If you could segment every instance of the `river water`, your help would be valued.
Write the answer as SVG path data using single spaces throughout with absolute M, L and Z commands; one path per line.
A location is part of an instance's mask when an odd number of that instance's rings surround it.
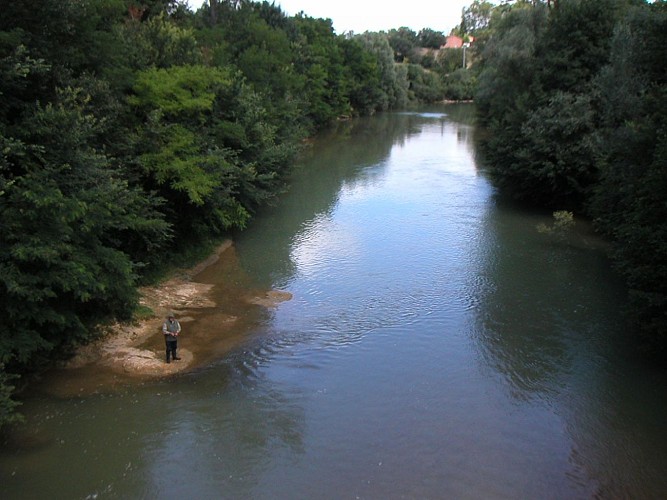
M 290 190 L 235 240 L 232 272 L 228 260 L 204 271 L 196 280 L 216 284 L 218 309 L 200 312 L 188 329 L 219 336 L 224 349 L 194 371 L 161 380 L 118 385 L 75 396 L 36 389 L 22 407 L 30 431 L 24 439 L 0 452 L 2 498 L 141 498 L 366 499 L 667 498 L 667 376 L 637 359 L 621 315 L 625 294 L 604 256 L 604 246 L 582 221 L 563 236 L 537 231 L 538 223 L 550 224 L 551 215 L 528 212 L 501 199 L 487 179 L 475 151 L 472 105 L 449 105 L 417 112 L 393 113 L 343 123 L 315 140 L 296 170 Z M 247 288 L 288 290 L 294 297 L 275 308 L 250 307 L 236 313 L 244 318 L 233 331 L 216 329 L 216 313 L 237 303 L 228 299 Z M 180 342 L 187 347 L 188 328 Z

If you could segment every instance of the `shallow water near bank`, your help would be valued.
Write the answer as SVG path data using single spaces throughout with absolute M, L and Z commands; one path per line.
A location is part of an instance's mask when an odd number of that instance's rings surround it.
M 211 285 L 215 307 L 194 312 L 180 342 L 213 346 L 194 370 L 176 376 L 130 383 L 99 384 L 82 395 L 36 387 L 23 408 L 28 422 L 0 453 L 2 498 L 657 498 L 667 494 L 666 374 L 636 359 L 621 313 L 626 297 L 605 256 L 604 246 L 582 221 L 562 239 L 536 231 L 539 223 L 551 224 L 550 214 L 530 213 L 501 199 L 491 186 L 475 153 L 472 105 L 449 105 L 346 122 L 316 139 L 296 170 L 290 191 L 234 240 L 234 256 L 208 267 L 194 278 Z M 268 308 L 246 301 L 260 290 L 289 291 L 293 299 Z M 231 315 L 239 318 L 232 330 L 223 320 Z

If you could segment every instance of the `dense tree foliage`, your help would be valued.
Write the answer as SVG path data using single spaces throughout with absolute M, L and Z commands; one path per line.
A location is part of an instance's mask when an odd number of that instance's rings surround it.
M 429 28 L 425 28 L 420 30 L 418 34 L 418 43 L 420 47 L 435 49 L 439 49 L 443 45 L 445 44 L 446 38 L 442 32 L 438 32 Z
M 243 228 L 257 208 L 279 193 L 303 138 L 339 118 L 364 114 L 443 98 L 440 76 L 413 65 L 399 64 L 386 33 L 336 36 L 330 21 L 300 15 L 288 18 L 274 3 L 224 0 L 211 1 L 193 13 L 182 0 L 93 0 L 86 2 L 71 0 L 16 1 L 4 3 L 0 24 L 0 301 L 4 324 L 0 339 L 0 424 L 14 418 L 11 394 L 18 377 L 40 369 L 96 336 L 96 324 L 114 318 L 130 318 L 136 305 L 137 285 L 168 265 L 174 257 L 205 240 L 218 238 L 234 228 Z M 425 30 L 420 34 L 432 44 L 442 34 Z
M 402 62 L 407 58 L 412 57 L 413 51 L 419 47 L 418 33 L 406 27 L 399 28 L 390 30 L 388 34 L 388 41 L 394 53 L 397 62 Z
M 409 84 L 406 67 L 403 65 L 398 65 L 394 64 L 394 54 L 387 38 L 384 34 L 378 33 L 366 33 L 359 36 L 358 39 L 364 48 L 376 58 L 379 75 L 380 92 L 379 94 L 378 109 L 383 110 L 407 105 Z
M 463 37 L 473 37 L 477 38 L 485 36 L 487 34 L 495 6 L 490 2 L 483 0 L 475 0 L 468 6 L 463 9 L 462 18 L 458 31 L 459 35 Z
M 596 80 L 596 90 L 600 96 L 600 159 L 599 164 L 600 180 L 591 199 L 591 212 L 598 222 L 598 226 L 615 241 L 614 257 L 622 273 L 626 276 L 630 291 L 629 312 L 651 349 L 664 360 L 667 356 L 667 62 L 667 4 L 656 1 L 653 5 L 632 9 L 617 26 L 611 44 L 610 64 L 601 71 Z
M 664 1 L 650 3 L 628 0 L 564 0 L 550 4 L 519 2 L 492 15 L 483 52 L 476 98 L 480 120 L 490 130 L 484 148 L 498 186 L 518 199 L 547 207 L 573 209 L 594 218 L 597 228 L 612 239 L 615 265 L 627 279 L 631 300 L 628 308 L 646 349 L 663 360 L 667 358 L 667 242 L 665 139 L 667 108 L 666 76 L 667 9 Z

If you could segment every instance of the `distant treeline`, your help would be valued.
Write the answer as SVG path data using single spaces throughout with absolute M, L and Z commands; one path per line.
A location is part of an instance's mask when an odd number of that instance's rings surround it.
M 338 118 L 364 115 L 445 97 L 445 74 L 408 61 L 398 62 L 387 33 L 335 34 L 330 21 L 301 15 L 287 17 L 273 2 L 213 1 L 194 13 L 180 0 L 16 0 L 3 2 L 0 17 L 0 310 L 0 425 L 16 416 L 12 394 L 21 376 L 43 368 L 96 335 L 96 325 L 109 320 L 130 318 L 136 306 L 138 285 L 159 274 L 187 251 L 245 226 L 256 210 L 280 192 L 302 140 Z M 426 30 L 421 39 L 438 33 Z
M 488 133 L 484 146 L 485 159 L 499 188 L 526 203 L 586 214 L 613 244 L 613 262 L 628 284 L 630 323 L 643 350 L 664 362 L 667 358 L 667 5 L 664 1 L 618 0 L 552 0 L 548 2 L 520 1 L 495 7 L 480 47 L 478 85 L 475 98 L 480 119 Z

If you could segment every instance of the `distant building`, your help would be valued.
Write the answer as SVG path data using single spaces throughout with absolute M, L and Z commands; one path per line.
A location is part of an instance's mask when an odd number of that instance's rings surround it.
M 463 39 L 460 37 L 453 35 L 451 35 L 446 37 L 446 43 L 440 48 L 462 48 L 463 46 Z

